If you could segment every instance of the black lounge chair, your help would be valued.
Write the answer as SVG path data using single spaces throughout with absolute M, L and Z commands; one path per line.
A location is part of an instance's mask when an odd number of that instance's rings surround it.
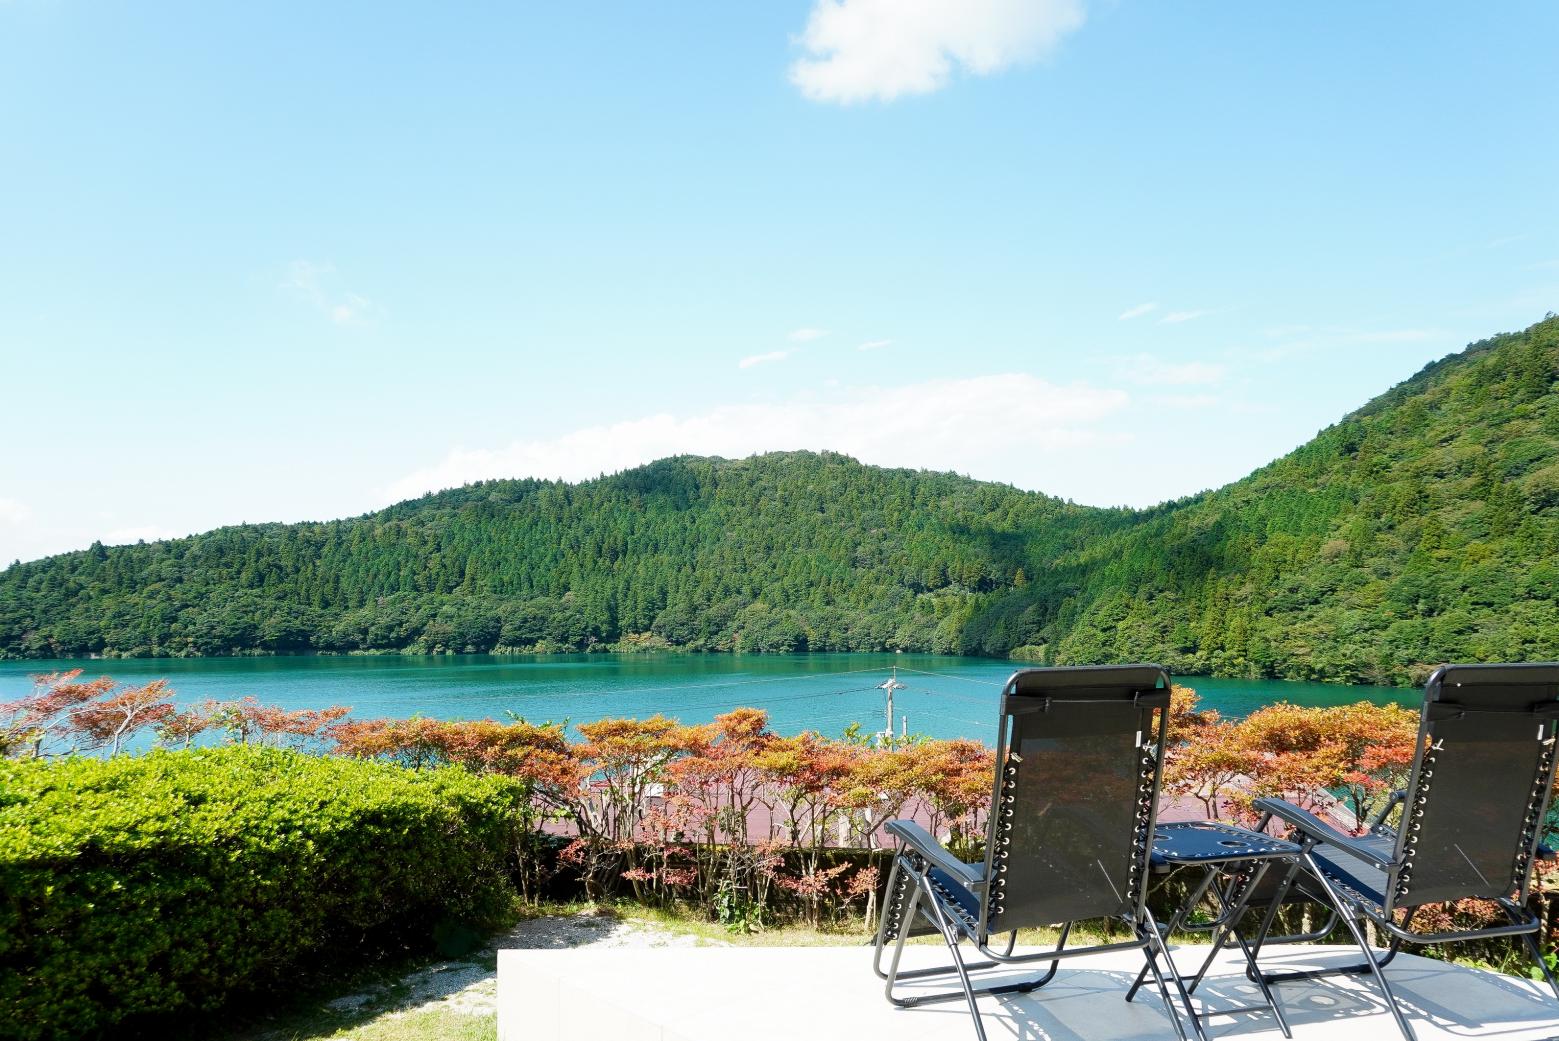
M 993 792 L 984 863 L 962 863 L 913 820 L 896 820 L 885 826 L 898 843 L 876 942 L 874 965 L 890 1001 L 902 1007 L 966 998 L 980 1041 L 986 1038 L 976 996 L 1031 991 L 1051 981 L 1061 959 L 1120 950 L 1142 949 L 1179 1038 L 1188 1037 L 1168 988 L 1175 986 L 1189 1014 L 1192 1006 L 1145 901 L 1150 845 L 1154 829 L 1170 694 L 1169 674 L 1157 665 L 1022 670 L 1011 676 L 1002 695 Z M 905 937 L 927 927 L 944 938 L 952 963 L 935 968 L 900 971 Z M 1111 917 L 1125 923 L 1130 940 L 1078 948 L 1065 947 L 1072 922 Z M 1052 924 L 1062 927 L 1055 950 L 1015 957 L 1016 930 Z M 959 988 L 916 994 L 898 994 L 900 981 L 955 976 Z M 1007 970 L 1007 978 L 976 987 L 970 973 Z M 1013 981 L 1010 970 L 1049 962 L 1040 975 Z M 967 963 L 959 946 L 967 938 L 982 959 Z M 882 964 L 888 944 L 894 945 L 888 966 Z M 1005 946 L 994 941 L 1009 933 Z M 1192 1015 L 1193 1031 L 1203 1035 Z
M 1292 827 L 1304 853 L 1271 895 L 1253 947 L 1257 958 L 1265 945 L 1322 938 L 1340 918 L 1365 956 L 1364 963 L 1341 968 L 1260 974 L 1264 983 L 1341 974 L 1369 974 L 1376 980 L 1404 1038 L 1415 1038 L 1382 971 L 1404 944 L 1432 944 L 1519 936 L 1558 999 L 1559 983 L 1542 958 L 1536 937 L 1543 922 L 1525 907 L 1533 862 L 1550 852 L 1541 843 L 1555 770 L 1555 739 L 1559 724 L 1559 664 L 1445 665 L 1427 683 L 1415 758 L 1408 788 L 1395 794 L 1362 837 L 1349 836 L 1304 810 L 1278 798 L 1255 800 L 1265 827 L 1274 817 Z M 1466 898 L 1494 901 L 1509 921 L 1480 929 L 1423 933 L 1411 929 L 1418 908 Z M 1296 897 L 1322 903 L 1331 913 L 1326 926 L 1303 936 L 1268 937 L 1278 905 Z M 1373 949 L 1360 925 L 1369 921 L 1390 940 L 1385 951 Z M 1392 828 L 1386 819 L 1401 805 L 1400 827 Z

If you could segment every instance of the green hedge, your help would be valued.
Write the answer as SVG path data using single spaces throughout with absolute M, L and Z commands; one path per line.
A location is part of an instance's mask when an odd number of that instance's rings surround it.
M 0 1037 L 31 1039 L 92 1036 L 143 1014 L 211 1010 L 234 998 L 297 985 L 300 973 L 356 961 L 391 944 L 421 942 L 452 927 L 492 925 L 511 907 L 518 789 L 513 782 L 446 769 L 416 773 L 390 766 L 262 748 L 226 747 L 113 760 L 0 761 Z

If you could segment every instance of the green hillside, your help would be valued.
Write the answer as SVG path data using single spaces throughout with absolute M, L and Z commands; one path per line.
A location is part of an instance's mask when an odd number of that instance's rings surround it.
M 529 480 L 485 482 L 409 501 L 365 517 L 321 524 L 239 526 L 150 545 L 91 549 L 16 566 L 0 574 L 0 654 L 34 657 L 103 652 L 122 655 L 385 650 L 428 652 L 504 649 L 576 650 L 615 644 L 768 651 L 905 649 L 955 651 L 965 621 L 986 594 L 1011 587 L 1015 576 L 1131 522 L 1133 514 L 1077 507 L 1040 495 L 945 474 L 873 468 L 834 454 L 786 453 L 735 461 L 680 457 L 578 485 Z
M 1559 319 L 1551 317 L 1521 333 L 1494 337 L 1434 364 L 1326 430 L 1294 452 L 1230 486 L 1185 502 L 1130 528 L 1091 541 L 1032 589 L 1017 591 L 985 615 L 988 620 L 1019 614 L 1026 636 L 1058 661 L 1091 662 L 1147 657 L 1183 672 L 1374 682 L 1418 682 L 1431 664 L 1452 660 L 1538 660 L 1559 658 L 1559 344 Z M 965 637 L 992 652 L 1010 636 L 987 640 L 974 630 Z
M 1008 654 L 1064 663 L 1156 658 L 1180 672 L 1406 683 L 1440 660 L 1559 658 L 1559 393 L 1559 318 L 1497 337 L 1433 364 L 1281 459 L 1228 487 L 1147 511 L 1095 510 L 954 475 L 873 468 L 835 454 L 783 453 L 736 461 L 679 457 L 590 482 L 493 481 L 428 496 L 365 517 L 320 524 L 241 526 L 149 545 L 91 549 L 10 567 L 0 575 L 0 654 L 17 657 L 327 651 L 444 651 L 664 646 L 747 651 L 892 649 Z

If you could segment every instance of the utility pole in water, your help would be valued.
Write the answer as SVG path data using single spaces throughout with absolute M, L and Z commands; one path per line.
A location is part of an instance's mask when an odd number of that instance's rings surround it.
M 894 738 L 894 728 L 893 695 L 896 690 L 906 689 L 906 685 L 897 681 L 896 674 L 896 667 L 894 667 L 891 678 L 876 688 L 886 691 L 886 701 L 885 729 L 879 736 L 883 747 L 890 746 Z

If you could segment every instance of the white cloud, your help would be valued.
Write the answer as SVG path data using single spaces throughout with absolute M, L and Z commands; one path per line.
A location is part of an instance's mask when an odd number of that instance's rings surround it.
M 738 362 L 738 368 L 745 369 L 760 365 L 780 362 L 786 360 L 792 353 L 788 350 L 778 350 L 745 357 Z
M 361 295 L 341 289 L 339 276 L 334 265 L 306 260 L 295 260 L 289 264 L 280 285 L 282 289 L 312 306 L 338 325 L 348 325 L 360 323 L 372 308 L 372 302 Z
M 1177 386 L 1210 385 L 1221 383 L 1227 375 L 1227 367 L 1221 364 L 1200 361 L 1180 362 L 1169 362 L 1147 354 L 1138 354 L 1120 359 L 1117 368 L 1120 375 L 1134 383 L 1149 386 Z
M 1132 307 L 1118 315 L 1118 321 L 1128 321 L 1143 316 L 1155 310 L 1159 305 L 1155 302 L 1148 302 Z
M 1034 59 L 1052 49 L 1064 35 L 1082 26 L 1084 15 L 1082 0 L 816 0 L 799 41 L 808 54 L 790 66 L 790 80 L 810 100 L 849 104 L 872 99 L 888 101 L 904 94 L 924 94 L 943 88 L 956 68 L 974 75 L 986 75 Z
M 182 537 L 182 533 L 164 527 L 153 525 L 144 525 L 117 529 L 106 533 L 101 539 L 105 545 L 126 545 L 141 541 L 151 542 Z
M 31 518 L 32 514 L 31 509 L 21 502 L 12 498 L 0 497 L 0 524 L 13 525 L 21 525 Z
M 348 294 L 344 302 L 333 305 L 330 309 L 330 316 L 333 322 L 340 324 L 350 324 L 362 318 L 372 306 L 366 298 L 356 294 Z
M 882 349 L 891 345 L 894 341 L 890 339 L 877 339 L 864 342 L 857 348 L 860 351 L 870 351 Z
M 789 335 L 789 339 L 796 342 L 809 342 L 828 335 L 830 331 L 816 328 L 804 327 L 792 331 Z
M 334 266 L 301 259 L 290 263 L 279 286 L 300 298 L 320 308 L 326 307 L 325 295 L 322 285 L 323 280 L 336 274 Z
M 1160 324 L 1177 324 L 1194 320 L 1213 313 L 1210 309 L 1195 309 L 1189 310 L 1173 311 L 1166 314 L 1160 319 Z
M 608 425 L 591 426 L 551 438 L 515 442 L 497 449 L 456 449 L 435 465 L 407 475 L 382 491 L 387 502 L 487 478 L 527 476 L 581 480 L 676 454 L 717 455 L 738 458 L 766 451 L 804 449 L 841 451 L 872 464 L 964 472 L 1029 488 L 1060 489 L 1072 475 L 1086 475 L 1088 461 L 1078 448 L 1119 444 L 1130 437 L 1104 421 L 1125 413 L 1130 397 L 1122 390 L 1081 384 L 1057 385 L 1028 374 L 1005 374 L 886 387 L 864 387 L 826 398 L 806 397 L 780 403 L 726 405 L 695 415 L 658 414 Z

